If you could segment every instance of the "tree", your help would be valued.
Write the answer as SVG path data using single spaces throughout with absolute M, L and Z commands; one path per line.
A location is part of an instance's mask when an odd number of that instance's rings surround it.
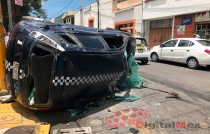
M 48 0 L 23 0 L 23 6 L 21 6 L 15 5 L 14 0 L 11 0 L 12 11 L 13 25 L 14 25 L 20 21 L 23 15 L 24 16 L 32 16 L 40 18 L 47 18 L 47 16 L 45 10 L 42 9 L 42 3 Z M 4 26 L 7 30 L 8 29 L 9 21 L 8 12 L 7 1 L 9 0 L 1 0 L 2 2 L 2 8 L 3 20 Z

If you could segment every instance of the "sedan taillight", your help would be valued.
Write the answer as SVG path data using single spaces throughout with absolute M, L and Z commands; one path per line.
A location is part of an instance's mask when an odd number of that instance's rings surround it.
M 210 54 L 210 49 L 205 49 L 204 51 L 209 54 Z

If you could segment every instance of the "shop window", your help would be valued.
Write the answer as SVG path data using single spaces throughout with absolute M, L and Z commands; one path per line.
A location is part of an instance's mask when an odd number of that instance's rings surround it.
M 162 24 L 163 26 L 162 21 L 163 20 L 157 20 L 157 27 L 155 28 L 162 28 Z
M 150 24 L 151 29 L 152 28 L 156 28 L 156 21 L 151 21 Z
M 163 20 L 159 20 L 151 21 L 150 24 L 150 28 L 167 28 L 172 27 L 172 20 L 174 19 L 165 19 Z
M 170 27 L 170 19 L 167 19 L 163 20 L 163 28 L 167 28 Z

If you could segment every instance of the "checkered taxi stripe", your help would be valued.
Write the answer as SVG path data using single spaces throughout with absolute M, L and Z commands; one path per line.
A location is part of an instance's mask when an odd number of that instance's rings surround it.
M 62 77 L 61 75 L 60 79 L 59 77 L 55 77 L 54 81 L 53 79 L 54 86 L 63 85 L 67 85 L 65 86 L 71 85 L 75 85 L 88 84 L 100 82 L 112 80 L 116 78 L 117 77 L 118 77 L 122 76 L 124 72 L 118 72 L 116 73 L 105 74 L 97 75 L 88 76 L 76 77 L 66 77 L 66 80 L 63 75 Z
M 5 66 L 6 70 L 10 71 L 12 68 L 11 64 L 9 64 L 11 63 L 6 60 L 5 61 Z

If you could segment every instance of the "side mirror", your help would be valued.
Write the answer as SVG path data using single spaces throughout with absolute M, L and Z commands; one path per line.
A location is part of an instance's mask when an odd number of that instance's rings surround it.
M 161 47 L 163 47 L 162 43 L 160 46 Z

